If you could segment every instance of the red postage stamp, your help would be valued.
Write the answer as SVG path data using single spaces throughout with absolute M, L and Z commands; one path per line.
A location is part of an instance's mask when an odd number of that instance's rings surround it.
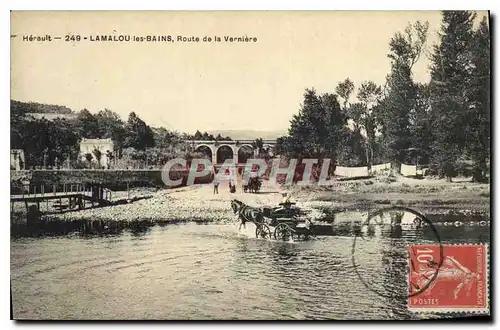
M 489 312 L 489 303 L 488 280 L 489 276 L 488 257 L 488 244 L 464 244 L 462 245 L 409 245 L 409 291 L 408 306 L 411 311 L 457 312 Z

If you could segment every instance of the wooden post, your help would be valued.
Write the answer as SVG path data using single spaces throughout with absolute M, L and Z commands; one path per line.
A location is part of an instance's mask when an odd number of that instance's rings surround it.
M 55 196 L 56 194 L 56 186 L 54 183 L 53 188 L 53 192 Z
M 63 191 L 65 194 L 66 190 L 66 185 L 64 182 L 63 187 Z

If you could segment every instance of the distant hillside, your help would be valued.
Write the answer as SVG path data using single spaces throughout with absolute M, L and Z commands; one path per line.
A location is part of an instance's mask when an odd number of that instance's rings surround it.
M 261 138 L 265 140 L 268 139 L 276 139 L 286 134 L 286 131 L 271 131 L 249 130 L 214 130 L 210 131 L 206 131 L 210 134 L 214 135 L 221 134 L 221 136 L 228 136 L 234 140 L 253 140 L 257 138 Z
M 73 113 L 65 114 L 67 113 L 62 114 L 58 113 L 29 113 L 29 117 L 30 116 L 36 119 L 40 119 L 44 118 L 47 120 L 54 120 L 57 118 L 63 118 L 67 120 L 75 119 L 78 115 L 77 113 Z
M 34 113 L 57 114 L 72 114 L 73 112 L 71 109 L 65 106 L 56 105 L 44 104 L 33 102 L 22 102 L 14 100 L 11 100 L 11 112 L 21 111 L 24 113 Z

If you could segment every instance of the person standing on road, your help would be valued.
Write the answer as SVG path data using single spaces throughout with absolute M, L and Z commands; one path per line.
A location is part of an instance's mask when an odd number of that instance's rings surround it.
M 219 182 L 216 178 L 214 181 L 214 194 L 218 194 L 219 193 L 218 190 Z

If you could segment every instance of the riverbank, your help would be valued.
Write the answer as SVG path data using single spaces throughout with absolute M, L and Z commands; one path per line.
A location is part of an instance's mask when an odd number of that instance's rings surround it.
M 443 179 L 417 179 L 401 177 L 393 179 L 386 177 L 375 178 L 342 182 L 330 187 L 323 186 L 293 186 L 287 189 L 292 198 L 304 201 L 330 203 L 332 207 L 349 210 L 358 209 L 364 210 L 391 205 L 405 206 L 419 209 L 424 212 L 445 213 L 452 211 L 467 212 L 490 213 L 490 185 L 482 183 L 473 183 L 470 178 L 460 178 L 450 183 Z
M 130 196 L 149 196 L 149 198 L 125 204 L 43 216 L 47 220 L 73 221 L 78 220 L 107 221 L 135 221 L 139 219 L 153 222 L 174 221 L 193 221 L 226 223 L 236 221 L 230 206 L 231 199 L 237 199 L 255 207 L 276 206 L 281 201 L 283 192 L 287 192 L 299 207 L 334 211 L 367 211 L 391 205 L 406 206 L 428 213 L 470 212 L 488 214 L 490 209 L 490 187 L 486 184 L 480 184 L 463 181 L 448 183 L 443 180 L 422 180 L 402 178 L 390 182 L 387 178 L 376 179 L 377 178 L 344 182 L 332 187 L 310 186 L 294 186 L 288 187 L 272 186 L 266 182 L 259 194 L 243 193 L 240 189 L 232 195 L 224 182 L 219 189 L 219 194 L 213 194 L 213 185 L 205 185 L 168 189 L 135 189 Z M 117 197 L 126 198 L 126 192 L 116 192 Z

